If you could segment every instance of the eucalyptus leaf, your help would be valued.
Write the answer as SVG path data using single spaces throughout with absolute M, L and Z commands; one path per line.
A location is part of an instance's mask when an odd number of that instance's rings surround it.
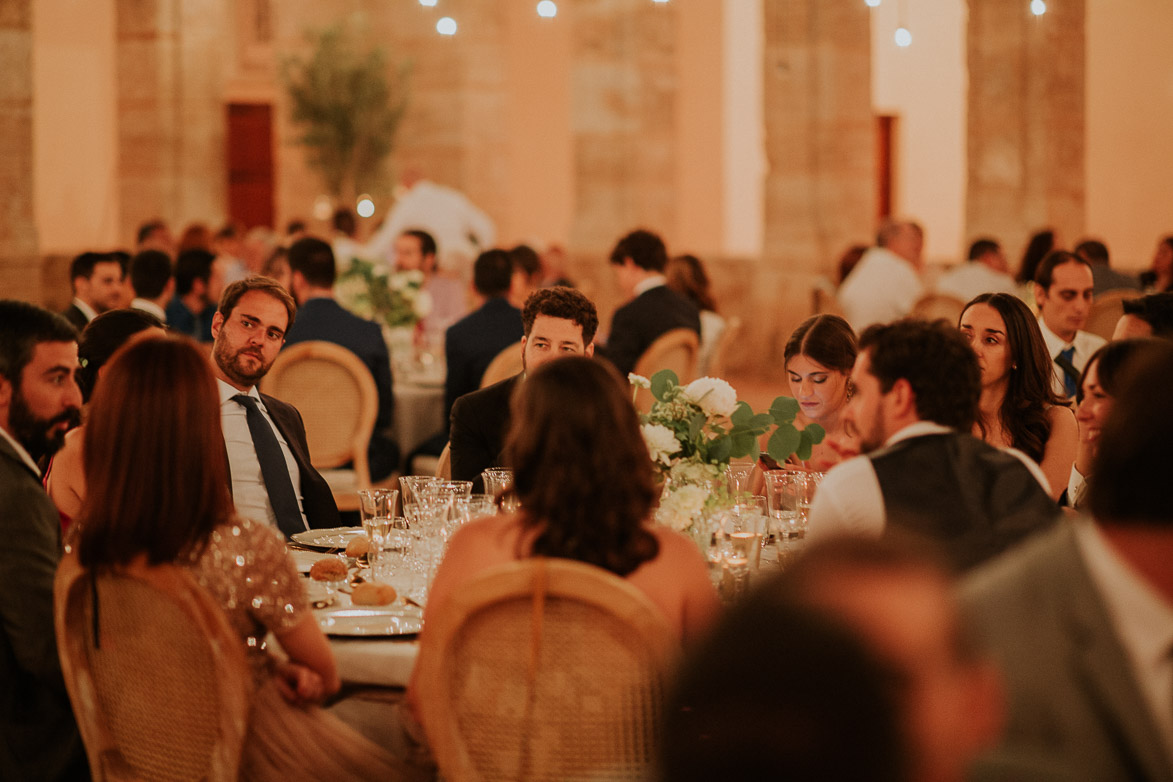
M 731 423 L 736 427 L 745 425 L 749 425 L 750 420 L 754 417 L 753 411 L 749 404 L 744 401 L 739 401 L 736 408 L 730 417 Z
M 707 460 L 711 463 L 726 464 L 733 456 L 733 447 L 732 438 L 727 437 L 709 442 Z
M 800 432 L 790 424 L 782 424 L 770 437 L 767 444 L 767 452 L 769 456 L 779 463 L 783 463 L 799 448 L 801 441 Z
M 796 399 L 790 397 L 780 396 L 773 401 L 770 410 L 770 414 L 774 422 L 780 426 L 792 423 L 796 417 L 799 410 L 799 405 Z
M 800 431 L 800 442 L 795 454 L 798 459 L 802 461 L 806 461 L 810 459 L 813 451 L 813 439 L 806 429 Z
M 728 437 L 731 444 L 731 454 L 732 458 L 741 458 L 750 455 L 756 451 L 757 438 L 751 432 L 745 432 Z
M 651 379 L 651 392 L 654 398 L 660 401 L 664 401 L 665 394 L 673 387 L 679 385 L 678 377 L 675 372 L 669 369 L 664 369 L 654 374 Z
M 816 444 L 821 443 L 824 439 L 826 434 L 824 428 L 820 425 L 812 423 L 806 426 L 803 431 L 805 434 L 809 433 L 810 440 L 812 444 Z

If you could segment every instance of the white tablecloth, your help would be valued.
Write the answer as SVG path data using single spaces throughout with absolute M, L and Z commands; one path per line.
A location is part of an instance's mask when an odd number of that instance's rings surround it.
M 393 390 L 395 401 L 394 429 L 393 434 L 403 455 L 408 454 L 424 441 L 443 430 L 444 426 L 444 388 L 442 383 L 417 384 L 409 381 L 395 382 Z

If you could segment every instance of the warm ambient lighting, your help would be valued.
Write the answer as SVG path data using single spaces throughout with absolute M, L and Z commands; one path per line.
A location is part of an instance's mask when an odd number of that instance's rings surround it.
M 437 3 L 437 0 L 419 0 L 421 5 L 427 7 L 435 7 Z
M 556 16 L 557 12 L 557 7 L 553 0 L 541 0 L 537 5 L 536 9 L 539 16 L 543 18 L 552 18 Z
M 359 216 L 365 218 L 371 217 L 375 211 L 375 206 L 373 200 L 367 195 L 363 195 L 359 197 L 356 206 L 356 210 Z
M 1030 10 L 1033 15 L 1040 16 L 1046 12 L 1047 6 L 1044 0 L 1032 0 L 1030 4 Z
M 667 1 L 669 0 L 653 0 L 653 2 L 660 4 L 669 2 Z
M 881 0 L 864 0 L 866 5 L 873 8 L 877 7 L 881 4 Z
M 444 17 L 436 22 L 436 29 L 439 34 L 450 36 L 455 34 L 457 30 L 457 25 L 454 19 L 450 17 Z
M 911 44 L 912 38 L 910 31 L 907 28 L 901 27 L 895 31 L 894 38 L 896 45 L 900 47 L 907 47 Z
M 332 201 L 328 195 L 319 195 L 314 201 L 312 209 L 312 213 L 315 219 L 324 221 L 330 219 L 333 211 Z

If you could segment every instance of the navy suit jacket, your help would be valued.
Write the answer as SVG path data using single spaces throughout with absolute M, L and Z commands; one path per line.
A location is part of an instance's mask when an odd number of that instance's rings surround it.
M 488 467 L 501 466 L 501 454 L 510 422 L 510 401 L 515 389 L 524 376 L 520 374 L 460 397 L 453 406 L 451 414 L 450 454 L 452 480 L 474 480 L 474 490 L 483 491 L 481 472 Z
M 380 328 L 377 324 L 354 315 L 331 298 L 312 298 L 300 305 L 295 322 L 286 333 L 286 345 L 318 340 L 334 343 L 349 350 L 361 359 L 371 372 L 378 392 L 379 411 L 375 427 L 378 432 L 389 426 L 393 418 L 394 402 L 389 353 Z
M 177 295 L 170 301 L 165 309 L 167 325 L 172 329 L 202 342 L 212 342 L 211 323 L 217 307 L 209 303 L 200 314 L 193 314 Z
M 663 285 L 645 291 L 617 310 L 613 315 L 611 330 L 604 350 L 598 351 L 614 364 L 623 376 L 632 371 L 638 359 L 656 339 L 668 331 L 679 328 L 688 328 L 700 334 L 700 321 L 699 312 L 695 305 L 685 297 Z
M 457 398 L 477 390 L 487 367 L 501 351 L 521 340 L 524 334 L 520 310 L 510 304 L 505 298 L 495 297 L 447 329 L 445 344 L 447 372 L 445 387 L 446 418 Z

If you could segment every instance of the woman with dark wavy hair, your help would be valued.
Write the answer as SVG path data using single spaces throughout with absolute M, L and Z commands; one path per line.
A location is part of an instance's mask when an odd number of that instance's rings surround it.
M 425 629 L 430 617 L 443 613 L 445 603 L 471 577 L 489 567 L 534 556 L 566 558 L 595 565 L 623 578 L 648 596 L 682 638 L 696 637 L 716 614 L 717 600 L 706 566 L 694 541 L 649 521 L 657 493 L 653 478 L 653 467 L 628 390 L 613 368 L 587 358 L 569 357 L 546 363 L 522 382 L 512 404 L 512 426 L 505 449 L 506 460 L 514 472 L 514 491 L 521 504 L 521 511 L 481 519 L 464 526 L 451 540 L 430 592 L 425 615 Z
M 1065 402 L 1054 393 L 1052 386 L 1053 368 L 1038 322 L 1024 303 L 1012 294 L 986 292 L 967 303 L 959 319 L 959 328 L 977 355 L 981 373 L 982 388 L 975 434 L 993 446 L 1017 448 L 1038 463 L 1050 484 L 1052 498 L 1057 500 L 1065 488 L 1076 453 L 1078 435 L 1074 415 Z

